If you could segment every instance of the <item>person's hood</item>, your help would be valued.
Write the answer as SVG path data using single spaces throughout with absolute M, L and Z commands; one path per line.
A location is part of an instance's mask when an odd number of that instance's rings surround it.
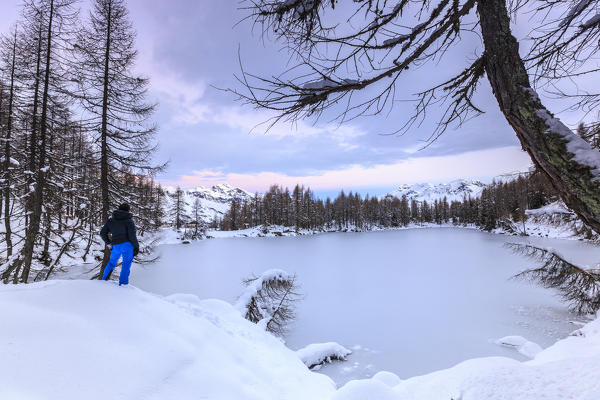
M 113 218 L 117 220 L 122 220 L 131 219 L 133 215 L 129 212 L 122 210 L 114 210 L 112 216 L 113 214 Z

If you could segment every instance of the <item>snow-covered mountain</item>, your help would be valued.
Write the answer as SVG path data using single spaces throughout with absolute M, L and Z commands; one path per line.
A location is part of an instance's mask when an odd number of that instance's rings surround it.
M 447 183 L 433 184 L 429 183 L 403 184 L 397 189 L 387 194 L 386 196 L 392 196 L 400 198 L 405 195 L 409 201 L 411 200 L 432 202 L 436 200 L 440 200 L 446 197 L 448 202 L 457 201 L 461 201 L 466 197 L 476 198 L 480 196 L 485 186 L 483 182 L 475 180 L 469 181 L 463 179 L 459 179 Z
M 209 187 L 200 186 L 193 189 L 183 190 L 184 209 L 189 217 L 193 216 L 193 206 L 196 199 L 200 199 L 201 211 L 201 219 L 206 223 L 210 223 L 216 217 L 220 219 L 229 209 L 234 200 L 242 201 L 251 199 L 254 195 L 246 190 L 224 183 Z M 166 199 L 165 204 L 167 219 L 173 206 L 175 189 L 170 187 L 165 189 L 166 193 Z

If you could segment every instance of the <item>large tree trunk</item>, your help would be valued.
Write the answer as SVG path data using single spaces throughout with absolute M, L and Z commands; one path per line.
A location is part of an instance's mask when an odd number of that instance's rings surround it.
M 591 228 L 600 234 L 600 182 L 596 181 L 591 167 L 574 160 L 574 155 L 567 150 L 568 137 L 564 133 L 566 127 L 555 119 L 552 120 L 553 129 L 547 124 L 550 114 L 537 97 L 531 87 L 525 66 L 519 54 L 519 46 L 517 40 L 511 34 L 509 16 L 506 5 L 506 0 L 479 0 L 477 7 L 485 49 L 485 67 L 487 76 L 500 107 L 507 120 L 515 131 L 524 150 L 528 152 L 537 168 L 545 173 L 566 204 L 571 209 Z

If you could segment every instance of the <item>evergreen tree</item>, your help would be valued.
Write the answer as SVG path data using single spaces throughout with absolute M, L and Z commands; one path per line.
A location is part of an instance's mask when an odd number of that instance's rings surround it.
M 171 218 L 173 226 L 178 230 L 185 225 L 188 220 L 187 209 L 188 206 L 184 191 L 179 187 L 177 187 L 174 193 L 170 194 L 172 205 L 170 211 Z

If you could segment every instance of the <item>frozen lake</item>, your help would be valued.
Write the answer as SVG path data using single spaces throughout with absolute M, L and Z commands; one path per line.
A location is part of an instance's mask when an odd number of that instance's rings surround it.
M 391 371 L 405 378 L 449 367 L 468 358 L 498 355 L 524 359 L 518 352 L 494 344 L 493 340 L 509 335 L 521 335 L 545 348 L 577 328 L 571 321 L 577 320 L 551 291 L 523 282 L 508 280 L 511 276 L 526 267 L 533 265 L 531 261 L 513 254 L 502 245 L 507 241 L 527 240 L 557 249 L 574 261 L 592 265 L 599 257 L 598 247 L 576 241 L 510 237 L 456 228 L 433 228 L 359 233 L 334 233 L 296 237 L 215 239 L 184 245 L 163 245 L 159 247 L 160 261 L 143 267 L 136 264 L 132 270 L 132 283 L 140 288 L 160 294 L 191 293 L 203 298 L 219 298 L 233 303 L 243 290 L 242 279 L 272 268 L 279 268 L 296 273 L 304 299 L 298 304 L 296 320 L 285 339 L 289 347 L 296 349 L 311 343 L 335 341 L 354 351 L 347 362 L 326 366 L 321 370 L 340 384 L 352 379 L 367 377 L 381 370 Z

